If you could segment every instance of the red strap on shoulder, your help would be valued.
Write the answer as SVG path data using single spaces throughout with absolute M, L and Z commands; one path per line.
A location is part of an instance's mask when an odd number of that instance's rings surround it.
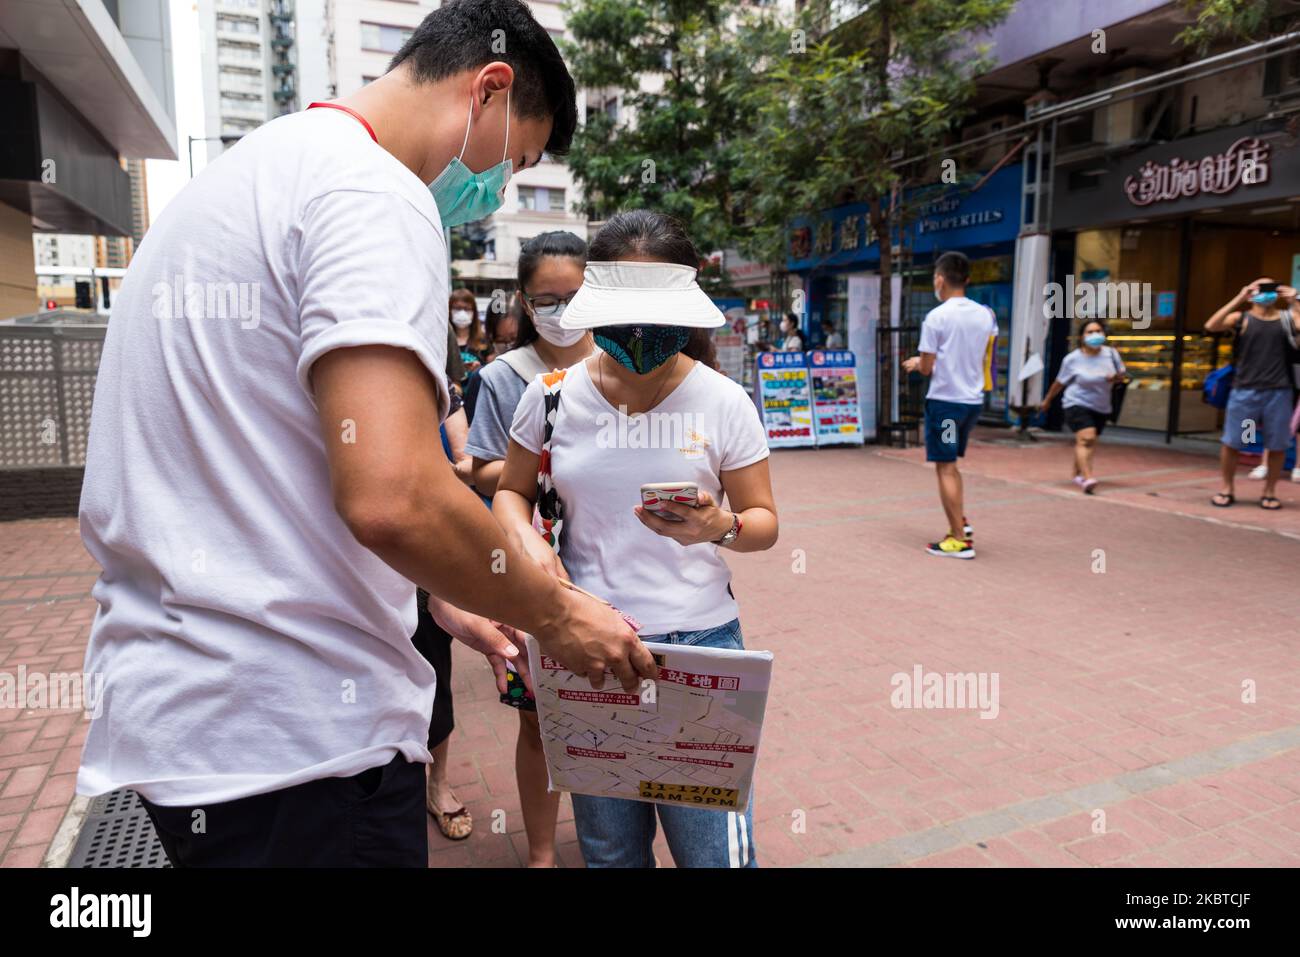
M 348 107 L 339 104 L 328 102 L 314 102 L 308 105 L 307 109 L 320 108 L 327 108 L 339 110 L 355 118 L 365 129 L 373 141 L 378 143 L 376 135 L 367 120 L 358 112 Z

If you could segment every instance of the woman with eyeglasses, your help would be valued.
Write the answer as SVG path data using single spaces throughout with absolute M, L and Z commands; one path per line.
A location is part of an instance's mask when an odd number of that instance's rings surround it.
M 481 495 L 494 495 L 509 445 L 509 432 L 519 400 L 535 375 L 574 365 L 595 351 L 591 333 L 561 329 L 558 323 L 566 305 L 582 284 L 587 252 L 586 243 L 574 234 L 551 230 L 523 244 L 518 261 L 518 283 L 522 305 L 514 346 L 481 368 L 467 451 L 473 458 L 473 484 Z M 560 795 L 548 792 L 548 780 L 535 705 L 520 685 L 508 699 L 519 711 L 520 723 L 516 749 L 516 774 L 529 849 L 529 867 L 550 867 L 555 865 L 555 833 Z M 557 557 L 555 571 L 562 574 Z

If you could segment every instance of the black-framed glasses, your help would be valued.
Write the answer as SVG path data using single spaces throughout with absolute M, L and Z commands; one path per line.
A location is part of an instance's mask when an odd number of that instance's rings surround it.
M 537 316 L 552 318 L 560 307 L 567 305 L 576 293 L 576 289 L 574 292 L 562 297 L 547 295 L 530 296 L 524 293 L 523 298 Z

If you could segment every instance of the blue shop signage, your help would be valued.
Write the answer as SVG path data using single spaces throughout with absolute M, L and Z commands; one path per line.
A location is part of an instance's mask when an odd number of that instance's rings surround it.
M 908 207 L 907 238 L 915 254 L 1014 241 L 1019 233 L 1021 165 L 1014 164 L 996 172 L 976 193 L 969 192 L 969 185 L 954 185 L 946 189 L 936 185 L 908 190 L 904 196 Z M 795 218 L 789 234 L 787 268 L 796 271 L 879 262 L 880 247 L 870 225 L 869 204 L 859 202 L 827 210 L 813 216 Z

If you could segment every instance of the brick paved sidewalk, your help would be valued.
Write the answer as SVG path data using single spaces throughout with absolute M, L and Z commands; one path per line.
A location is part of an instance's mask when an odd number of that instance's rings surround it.
M 776 653 L 776 677 L 759 764 L 755 811 L 758 854 L 764 865 L 1300 865 L 1300 628 L 1300 486 L 1282 486 L 1285 511 L 1274 516 L 1246 503 L 1225 511 L 1210 508 L 1214 461 L 1163 449 L 1103 447 L 1097 461 L 1104 483 L 1096 496 L 1082 496 L 1069 485 L 1069 447 L 1057 441 L 1019 448 L 1004 433 L 981 433 L 964 467 L 979 558 L 970 563 L 926 556 L 921 546 L 943 531 L 932 475 L 917 450 L 782 451 L 772 457 L 783 535 L 772 552 L 730 557 L 748 646 Z M 78 668 L 93 605 L 84 595 L 94 574 L 70 520 L 0 524 L 0 668 Z M 451 780 L 478 822 L 472 839 L 454 845 L 429 828 L 434 866 L 519 865 L 525 850 L 513 776 L 515 714 L 498 704 L 486 665 L 458 646 L 455 679 L 457 729 L 451 747 Z M 39 863 L 66 807 L 85 724 L 72 714 L 0 714 L 0 865 Z M 999 711 L 990 721 L 971 710 L 908 710 L 891 707 L 891 677 L 920 667 L 926 672 L 999 673 Z M 560 829 L 562 863 L 580 865 L 567 799 Z M 1256 700 L 1243 704 L 1243 682 L 1253 682 Z M 491 828 L 497 810 L 504 811 L 505 834 Z

